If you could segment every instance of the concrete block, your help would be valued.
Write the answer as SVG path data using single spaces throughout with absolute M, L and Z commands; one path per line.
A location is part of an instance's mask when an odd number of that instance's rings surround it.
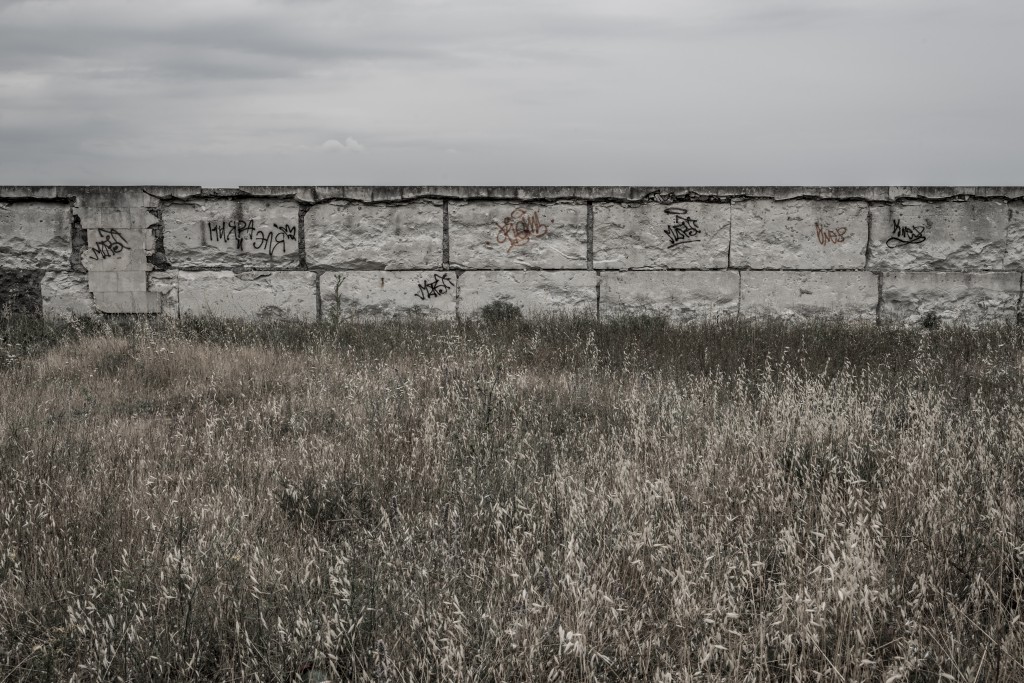
M 442 319 L 455 317 L 457 308 L 457 275 L 453 272 L 409 271 L 344 271 L 340 272 L 324 272 L 320 278 L 321 314 L 326 319 L 381 316 L 385 317 L 406 316 L 419 316 Z
M 1004 260 L 1003 267 L 1008 270 L 1024 270 L 1024 201 L 1010 201 L 1008 205 L 1008 220 L 1006 254 Z
M 597 316 L 597 290 L 598 274 L 593 271 L 572 272 L 528 271 L 523 272 L 507 271 L 471 271 L 462 273 L 459 278 L 459 316 L 472 316 L 479 313 L 482 308 L 494 302 L 504 302 L 520 308 L 524 314 L 547 314 L 551 313 L 576 314 Z
M 103 292 L 145 292 L 147 288 L 147 272 L 141 271 L 89 271 L 88 280 L 90 291 L 95 294 Z
M 164 250 L 169 261 L 176 267 L 203 268 L 248 267 L 296 267 L 299 261 L 298 204 L 292 201 L 269 199 L 215 199 L 199 199 L 193 202 L 168 204 L 163 208 Z
M 75 211 L 80 220 L 82 227 L 87 230 L 125 231 L 150 229 L 160 223 L 155 209 L 140 207 L 113 207 L 111 208 L 80 208 Z
M 12 269 L 44 269 L 54 271 L 70 269 L 71 245 L 71 212 L 68 206 L 56 203 L 30 202 L 0 203 L 0 267 Z
M 0 200 L 13 199 L 57 199 L 59 196 L 57 186 L 0 186 Z
M 161 313 L 161 306 L 162 298 L 159 294 L 145 291 L 132 291 L 128 292 L 94 292 L 94 300 L 96 309 L 103 313 L 132 314 L 152 314 Z
M 83 274 L 63 272 L 48 272 L 41 281 L 42 309 L 44 317 L 61 318 L 95 315 L 97 311 L 88 288 L 87 276 Z
M 963 271 L 970 270 L 999 270 L 1003 268 L 1007 250 L 1008 207 L 1004 200 L 972 200 L 963 201 L 899 201 L 890 206 L 873 207 L 870 250 L 868 269 L 886 271 L 913 270 Z
M 903 199 L 948 199 L 956 197 L 969 196 L 976 194 L 978 188 L 974 186 L 890 186 L 890 199 L 894 200 Z
M 875 321 L 878 301 L 878 275 L 870 272 L 797 272 L 775 271 L 745 271 L 740 273 L 740 314 L 745 317 L 767 316 L 801 320 L 824 316 L 836 316 L 855 321 Z
M 587 207 L 584 203 L 559 202 L 551 203 L 520 203 L 476 201 L 474 202 L 449 202 L 449 255 L 452 266 L 471 270 L 482 269 L 587 269 L 586 238 Z
M 171 318 L 178 318 L 179 314 L 178 271 L 172 270 L 166 271 L 152 272 L 148 274 L 148 291 L 161 297 L 161 310 L 163 314 Z
M 148 229 L 115 229 L 96 228 L 87 230 L 87 246 L 83 253 L 82 264 L 89 271 L 145 271 L 151 268 L 147 260 L 147 246 L 151 244 L 152 232 Z
M 648 315 L 663 316 L 679 321 L 701 320 L 722 317 L 734 317 L 738 314 L 739 291 L 739 274 L 734 271 L 704 272 L 696 271 L 675 271 L 653 272 L 628 272 L 602 273 L 600 280 L 600 312 L 602 319 L 609 317 Z
M 866 202 L 822 200 L 800 200 L 778 201 L 758 199 L 734 202 L 732 206 L 732 233 L 730 267 L 743 269 L 850 270 L 864 268 L 868 233 L 868 207 Z
M 442 265 L 443 221 L 443 204 L 439 201 L 422 201 L 406 204 L 366 204 L 336 201 L 311 207 L 304 218 L 306 255 L 308 266 L 316 268 L 386 270 L 440 269 Z
M 111 186 L 69 186 L 60 189 L 63 194 L 75 197 L 76 206 L 80 210 L 122 208 L 157 208 L 160 204 L 160 200 L 141 187 Z
M 209 316 L 228 318 L 284 318 L 317 319 L 316 289 L 316 274 L 311 272 L 246 272 L 237 274 L 227 271 L 187 272 L 181 270 L 178 275 L 179 309 L 181 315 Z
M 728 267 L 731 205 L 718 203 L 686 202 L 652 203 L 646 202 L 641 204 L 601 203 L 593 206 L 593 235 L 594 267 L 598 269 L 723 269 Z
M 881 303 L 879 311 L 880 319 L 886 322 L 909 324 L 920 324 L 928 314 L 933 314 L 941 321 L 974 324 L 982 322 L 1010 322 L 1015 320 L 1021 295 L 1021 274 L 1014 272 L 990 272 L 972 273 L 950 272 L 909 272 L 905 273 L 883 273 L 881 277 Z
M 186 200 L 201 194 L 202 187 L 198 186 L 146 186 L 141 189 L 149 196 L 151 200 L 168 200 L 177 199 Z

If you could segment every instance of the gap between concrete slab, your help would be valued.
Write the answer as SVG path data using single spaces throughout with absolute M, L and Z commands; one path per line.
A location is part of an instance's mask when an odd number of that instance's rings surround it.
M 298 246 L 299 254 L 299 269 L 307 269 L 306 243 L 305 234 L 305 217 L 311 207 L 300 203 L 298 208 L 297 219 Z
M 587 269 L 594 270 L 594 221 L 593 202 L 588 200 L 587 204 L 586 227 L 586 247 Z
M 450 268 L 450 249 L 449 226 L 449 202 L 446 198 L 442 204 L 443 213 L 442 230 L 442 269 L 446 270 Z

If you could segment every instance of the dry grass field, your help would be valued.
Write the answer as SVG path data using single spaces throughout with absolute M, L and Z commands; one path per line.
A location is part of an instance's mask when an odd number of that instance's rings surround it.
M 501 320 L 455 323 L 242 324 L 193 319 L 175 325 L 116 321 L 52 323 L 10 316 L 0 320 L 0 680 L 631 681 L 1024 681 L 1024 328 L 900 330 L 829 323 L 807 325 L 737 322 L 672 328 L 659 321 Z

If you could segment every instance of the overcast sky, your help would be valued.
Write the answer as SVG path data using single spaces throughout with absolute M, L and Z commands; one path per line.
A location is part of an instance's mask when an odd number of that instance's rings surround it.
M 5 184 L 526 184 L 698 185 L 703 184 L 1024 184 L 1024 3 L 1016 0 L 258 0 L 0 0 L 0 183 Z

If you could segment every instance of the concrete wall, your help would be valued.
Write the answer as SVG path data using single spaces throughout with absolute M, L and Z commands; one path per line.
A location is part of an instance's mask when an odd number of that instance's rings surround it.
M 774 187 L 752 188 L 554 187 L 244 187 L 232 190 L 189 187 L 0 187 L 0 307 L 59 316 L 116 313 L 305 319 L 413 315 L 440 318 L 470 317 L 494 301 L 508 302 L 528 312 L 571 312 L 602 317 L 649 313 L 685 320 L 730 316 L 805 318 L 836 315 L 855 320 L 913 324 L 927 318 L 972 323 L 1018 319 L 1024 268 L 1024 188 L 970 187 Z

